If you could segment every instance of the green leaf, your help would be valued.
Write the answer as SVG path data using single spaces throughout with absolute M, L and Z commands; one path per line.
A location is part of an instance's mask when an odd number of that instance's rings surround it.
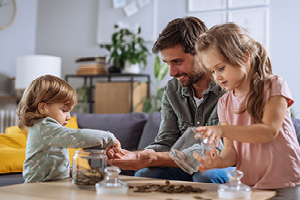
M 154 74 L 155 78 L 158 78 L 160 70 L 160 60 L 158 56 L 155 57 L 154 66 Z
M 143 68 L 144 69 L 147 65 L 147 57 L 152 54 L 150 54 L 148 50 L 144 40 L 140 35 L 141 31 L 141 27 L 139 27 L 138 32 L 139 33 L 135 34 L 128 29 L 118 29 L 120 27 L 116 24 L 114 27 L 118 30 L 114 33 L 112 35 L 112 44 L 106 45 L 100 45 L 100 47 L 105 48 L 110 52 L 110 56 L 109 61 L 114 60 L 114 64 L 118 67 L 124 68 L 123 67 L 126 60 L 127 60 L 134 64 L 139 63 L 142 69 Z
M 150 113 L 151 113 L 152 108 L 151 103 L 151 98 L 148 98 L 145 103 L 143 107 L 143 112 Z
M 165 63 L 161 66 L 160 65 L 160 70 L 157 78 L 159 81 L 163 80 L 166 75 L 168 71 L 169 70 L 168 65 L 169 64 Z
M 164 91 L 164 88 L 160 88 L 157 92 L 157 97 L 160 101 L 162 99 Z
M 140 105 L 144 102 L 147 97 L 146 96 L 142 98 L 140 102 L 137 103 L 133 109 L 133 112 L 137 109 L 139 105 Z

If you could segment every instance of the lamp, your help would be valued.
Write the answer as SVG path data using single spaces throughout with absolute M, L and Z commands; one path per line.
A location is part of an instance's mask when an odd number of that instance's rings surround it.
M 15 88 L 18 94 L 21 91 L 22 94 L 25 88 L 35 79 L 43 75 L 47 75 L 48 74 L 53 75 L 59 77 L 61 77 L 61 59 L 62 58 L 53 56 L 45 55 L 27 55 L 23 56 L 17 57 L 16 62 L 16 71 Z

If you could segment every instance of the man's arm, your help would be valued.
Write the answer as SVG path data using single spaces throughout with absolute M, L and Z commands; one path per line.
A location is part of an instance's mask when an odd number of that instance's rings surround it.
M 179 121 L 177 116 L 174 110 L 174 106 L 172 100 L 170 100 L 169 94 L 170 92 L 168 87 L 166 87 L 162 100 L 161 105 L 162 109 L 161 110 L 161 121 L 158 133 L 156 137 L 154 142 L 144 148 L 147 149 L 152 149 L 156 151 L 157 152 L 168 152 L 181 135 L 181 132 L 179 128 L 178 121 Z
M 169 156 L 169 152 L 155 152 L 154 150 L 150 149 L 146 149 L 146 150 L 130 152 L 125 150 L 125 156 L 124 156 L 120 159 L 111 159 L 107 162 L 111 165 L 117 166 L 121 169 L 126 170 L 135 170 L 135 171 L 148 167 L 178 167 Z
M 178 118 L 173 108 L 174 100 L 176 101 L 176 98 L 172 98 L 173 102 L 170 102 L 170 98 L 168 94 L 168 86 L 165 90 L 162 100 L 162 106 L 161 115 L 162 119 L 159 130 L 154 142 L 145 148 L 145 150 L 132 152 L 126 151 L 124 156 L 119 159 L 113 159 L 109 160 L 109 164 L 117 166 L 124 170 L 137 170 L 148 167 L 178 167 L 170 157 L 169 152 L 174 143 L 177 141 L 181 134 L 178 123 Z

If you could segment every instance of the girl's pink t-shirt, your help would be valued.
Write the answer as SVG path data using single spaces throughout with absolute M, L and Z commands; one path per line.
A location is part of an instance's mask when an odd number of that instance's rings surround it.
M 285 80 L 281 76 L 274 75 L 272 78 L 272 83 L 271 96 L 282 96 L 287 99 L 288 105 L 284 121 L 276 138 L 272 142 L 266 143 L 250 143 L 233 141 L 237 154 L 238 160 L 236 164 L 236 169 L 242 171 L 244 175 L 241 181 L 245 184 L 260 189 L 272 189 L 281 188 L 298 185 L 300 184 L 300 149 L 293 124 L 291 118 L 289 107 L 293 104 L 291 93 Z M 247 94 L 236 97 L 234 96 L 232 90 L 219 99 L 218 106 L 218 114 L 220 122 L 225 122 L 231 125 L 237 125 L 244 126 L 254 124 L 254 122 L 246 110 L 243 114 L 237 114 L 234 112 L 240 109 L 245 105 Z M 266 88 L 265 102 L 270 96 L 270 89 Z

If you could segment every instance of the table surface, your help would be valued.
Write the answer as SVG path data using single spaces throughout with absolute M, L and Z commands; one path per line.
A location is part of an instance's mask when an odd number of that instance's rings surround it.
M 217 192 L 218 184 L 208 183 L 200 183 L 180 181 L 170 181 L 171 184 L 178 185 L 188 185 L 206 190 L 204 193 L 173 194 L 161 193 L 157 192 L 145 193 L 140 193 L 134 192 L 137 186 L 148 184 L 157 184 L 164 185 L 166 180 L 160 179 L 143 178 L 130 176 L 119 176 L 119 179 L 135 187 L 129 189 L 126 195 L 101 195 L 96 193 L 96 190 L 83 190 L 75 188 L 70 178 L 62 180 L 45 182 L 22 184 L 0 187 L 0 199 L 29 200 L 63 199 L 82 200 L 93 199 L 126 200 L 146 200 L 150 199 L 161 200 L 194 200 L 203 198 L 206 199 L 220 199 Z M 251 197 L 251 199 L 256 200 L 268 199 L 276 195 L 276 191 L 260 190 L 253 190 Z

